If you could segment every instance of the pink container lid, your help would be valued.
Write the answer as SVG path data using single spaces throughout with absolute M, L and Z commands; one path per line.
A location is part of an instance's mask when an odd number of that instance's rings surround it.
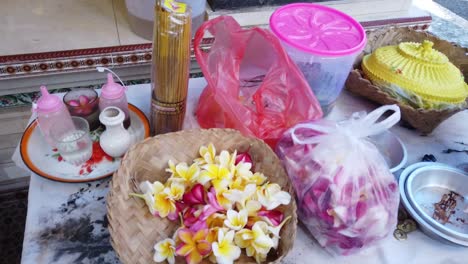
M 113 76 L 110 72 L 107 75 L 107 82 L 102 88 L 101 93 L 101 97 L 107 99 L 117 99 L 123 96 L 125 92 L 125 88 L 119 84 L 114 82 Z
M 41 96 L 38 100 L 36 108 L 37 112 L 44 113 L 49 113 L 57 111 L 61 109 L 64 105 L 61 99 L 58 97 L 54 95 L 49 94 L 48 90 L 47 90 L 46 86 L 41 86 L 40 88 L 41 92 Z
M 270 18 L 270 27 L 277 37 L 289 45 L 298 49 L 315 55 L 330 56 L 344 56 L 353 54 L 361 51 L 366 46 L 366 35 L 364 29 L 357 21 L 347 14 L 326 6 L 308 3 L 298 3 L 283 6 L 276 10 Z

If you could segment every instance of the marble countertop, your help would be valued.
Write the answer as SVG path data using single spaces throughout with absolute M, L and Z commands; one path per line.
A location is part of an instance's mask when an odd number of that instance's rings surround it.
M 110 244 L 110 236 L 107 227 L 105 200 L 111 178 L 87 183 L 72 184 L 50 181 L 32 173 L 29 194 L 28 213 L 23 248 L 22 263 L 120 263 Z M 414 263 L 466 263 L 467 252 L 466 248 L 445 244 L 430 238 L 419 231 L 411 232 L 406 240 L 400 241 L 390 235 L 376 246 L 349 257 L 332 257 L 323 251 L 302 225 L 299 225 L 297 237 L 293 249 L 282 263 Z M 444 152 L 447 148 L 430 136 L 422 136 L 416 131 L 398 125 L 390 129 L 401 138 L 408 150 L 408 164 L 419 162 L 425 154 L 433 154 L 438 161 L 455 166 L 467 162 L 468 157 L 466 152 Z M 377 106 L 343 91 L 335 108 L 327 118 L 336 120 L 348 117 L 354 112 L 373 109 Z M 197 126 L 193 114 L 194 107 L 198 97 L 205 85 L 204 79 L 191 79 L 190 85 L 187 115 L 185 124 L 186 128 Z M 128 88 L 128 100 L 148 114 L 150 89 L 149 85 L 135 85 Z M 14 160 L 21 166 L 21 161 L 17 152 Z

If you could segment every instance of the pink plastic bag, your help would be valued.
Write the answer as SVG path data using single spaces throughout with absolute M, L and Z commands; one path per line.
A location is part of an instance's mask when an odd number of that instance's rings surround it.
M 202 25 L 195 36 L 194 47 L 197 60 L 208 83 L 200 98 L 196 113 L 198 121 L 201 127 L 206 128 L 216 127 L 223 128 L 233 128 L 241 131 L 244 135 L 257 137 L 262 139 L 273 148 L 285 130 L 302 121 L 313 120 L 323 117 L 319 104 L 301 73 L 296 66 L 290 59 L 277 38 L 267 30 L 258 28 L 242 29 L 232 17 L 222 16 L 206 22 Z M 214 36 L 214 42 L 209 52 L 203 51 L 199 48 L 206 30 Z
M 333 254 L 346 255 L 353 253 L 364 247 L 372 245 L 393 231 L 397 222 L 399 195 L 397 184 L 385 161 L 374 144 L 367 140 L 367 136 L 379 134 L 390 128 L 400 120 L 400 111 L 397 105 L 380 107 L 366 116 L 355 114 L 352 119 L 338 123 L 324 120 L 299 124 L 289 130 L 279 142 L 277 148 L 277 152 L 286 168 L 296 192 L 299 218 L 323 247 Z M 376 121 L 389 109 L 395 112 L 380 123 Z

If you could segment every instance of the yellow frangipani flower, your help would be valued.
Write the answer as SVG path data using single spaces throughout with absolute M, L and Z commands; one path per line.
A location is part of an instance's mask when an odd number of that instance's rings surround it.
M 220 228 L 224 226 L 224 222 L 226 218 L 226 215 L 224 214 L 219 213 L 215 213 L 208 217 L 206 221 L 208 228 L 212 228 L 209 230 L 216 228 Z M 217 234 L 214 238 L 216 239 L 217 238 Z M 213 242 L 212 240 L 211 242 Z
M 227 188 L 232 178 L 232 175 L 228 169 L 215 164 L 208 164 L 204 166 L 203 165 L 203 169 L 200 174 L 199 179 L 199 183 L 203 184 L 204 185 L 211 181 L 212 184 L 216 191 L 221 190 L 222 190 Z
M 171 182 L 170 186 L 165 188 L 164 191 L 171 199 L 177 201 L 181 200 L 185 192 L 185 186 L 183 183 L 176 181 L 172 181 L 174 182 Z
M 209 147 L 203 146 L 201 146 L 199 150 L 199 153 L 201 157 L 194 160 L 194 162 L 200 164 L 198 165 L 211 164 L 215 164 L 216 150 L 213 144 L 211 143 L 207 146 Z
M 227 193 L 224 194 L 225 197 L 231 201 L 231 203 L 236 204 L 241 208 L 244 208 L 247 200 L 250 200 L 255 193 L 256 191 L 256 185 L 254 184 L 248 184 L 242 191 L 240 190 L 235 189 L 231 190 Z
M 174 264 L 175 262 L 175 243 L 172 239 L 168 238 L 159 242 L 154 246 L 155 252 L 153 259 L 154 261 L 159 263 L 165 261 L 166 259 L 169 264 Z
M 225 221 L 224 220 L 224 225 L 229 228 L 237 231 L 242 229 L 246 226 L 248 218 L 248 214 L 247 210 L 243 209 L 238 212 L 234 210 L 228 210 L 227 213 L 227 217 Z
M 245 180 L 249 180 L 253 174 L 251 170 L 252 166 L 252 163 L 240 162 L 235 166 L 235 170 L 234 175 L 236 178 L 241 178 Z
M 250 177 L 249 181 L 250 183 L 254 183 L 258 186 L 260 186 L 264 184 L 267 179 L 265 175 L 262 173 L 256 172 Z
M 256 193 L 257 195 L 258 200 L 267 210 L 271 210 L 276 208 L 277 207 L 282 204 L 286 205 L 290 203 L 291 199 L 291 197 L 289 193 L 281 190 L 281 188 L 278 184 L 274 183 L 272 184 L 266 184 L 258 188 Z
M 159 193 L 163 191 L 165 186 L 161 183 L 157 181 L 153 183 L 153 184 L 148 181 L 147 181 L 140 183 L 140 189 L 142 190 L 143 194 L 131 194 L 134 196 L 144 199 L 152 215 L 156 215 L 158 213 L 155 208 L 155 193 Z
M 223 264 L 232 264 L 235 260 L 239 258 L 241 253 L 241 249 L 233 243 L 234 235 L 235 234 L 233 230 L 231 230 L 226 233 L 220 228 L 218 231 L 218 238 L 217 242 L 212 243 L 212 250 L 217 262 Z
M 253 225 L 252 230 L 248 229 L 243 229 L 237 232 L 235 236 L 235 243 L 241 248 L 245 248 L 246 250 L 247 256 L 251 257 L 252 256 L 256 257 L 257 261 L 258 262 L 263 259 L 263 256 L 267 257 L 266 256 L 271 249 L 273 247 L 274 243 L 268 234 L 268 224 L 262 221 L 258 221 Z
M 154 208 L 158 213 L 160 217 L 165 218 L 163 217 L 171 216 L 171 218 L 174 218 L 174 213 L 175 215 L 175 219 L 177 219 L 177 208 L 174 200 L 165 192 L 160 192 L 154 196 L 155 198 Z
M 200 173 L 200 169 L 198 165 L 194 163 L 190 167 L 185 163 L 180 163 L 175 166 L 176 175 L 175 173 L 173 177 L 172 176 L 170 180 L 175 181 L 182 181 L 185 186 L 190 186 L 194 185 L 197 181 L 199 177 Z

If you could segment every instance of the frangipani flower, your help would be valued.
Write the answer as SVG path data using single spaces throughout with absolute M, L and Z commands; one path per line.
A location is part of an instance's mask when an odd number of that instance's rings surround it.
M 159 242 L 154 246 L 155 252 L 153 259 L 156 262 L 162 262 L 166 260 L 170 264 L 174 264 L 175 262 L 175 243 L 172 239 L 168 238 Z
M 281 188 L 278 184 L 272 183 L 274 184 L 266 184 L 260 187 L 257 191 L 257 196 L 258 200 L 267 210 L 271 210 L 276 208 L 277 207 L 282 204 L 286 205 L 290 203 L 291 199 L 291 197 L 289 193 L 281 190 Z
M 206 192 L 202 184 L 197 184 L 193 186 L 191 190 L 183 195 L 183 200 L 186 205 L 192 206 L 202 204 L 206 204 L 205 200 L 206 194 Z
M 216 257 L 216 261 L 221 264 L 230 264 L 240 257 L 241 249 L 233 243 L 234 235 L 235 234 L 233 230 L 231 230 L 226 233 L 220 228 L 218 231 L 218 238 L 217 242 L 212 243 L 212 247 L 214 256 Z
M 187 263 L 192 264 L 196 264 L 201 262 L 204 257 L 211 253 L 211 246 L 206 239 L 208 233 L 208 229 L 204 229 L 194 232 L 187 228 L 183 228 L 178 231 L 178 237 L 181 242 L 177 246 L 176 251 L 177 255 L 185 257 Z
M 272 238 L 273 244 L 273 248 L 275 248 L 276 249 L 279 243 L 280 235 L 280 231 L 283 226 L 291 217 L 292 216 L 289 216 L 281 222 L 278 226 L 268 226 L 267 228 L 271 238 Z
M 171 220 L 176 220 L 178 217 L 179 209 L 175 201 L 165 192 L 160 192 L 154 196 L 155 201 L 154 206 L 155 209 L 161 218 L 167 217 Z
M 204 170 L 200 173 L 199 182 L 204 185 L 211 181 L 212 184 L 215 189 L 218 190 L 226 189 L 228 186 L 232 178 L 232 174 L 231 173 L 228 169 L 215 164 L 209 164 L 204 166 L 203 167 Z
M 236 151 L 231 155 L 228 151 L 224 150 L 220 153 L 220 154 L 215 160 L 217 164 L 219 164 L 220 167 L 225 168 L 229 170 L 231 170 L 233 169 L 235 165 L 236 155 L 237 151 Z
M 215 192 L 214 188 L 211 188 L 209 192 L 207 193 L 208 199 L 208 204 L 203 207 L 203 211 L 200 217 L 202 220 L 206 220 L 208 217 L 217 212 L 225 211 L 225 209 L 219 204 L 217 199 L 216 196 L 216 190 Z
M 251 170 L 252 166 L 252 163 L 248 163 L 240 162 L 235 167 L 235 171 L 234 173 L 235 177 L 241 178 L 248 181 L 251 177 L 252 177 L 253 173 Z
M 175 166 L 176 174 L 170 179 L 176 181 L 181 181 L 186 185 L 190 186 L 196 183 L 198 179 L 200 173 L 200 169 L 198 165 L 194 163 L 190 167 L 185 163 L 180 163 Z
M 250 155 L 247 149 L 247 151 L 239 153 L 236 157 L 235 164 L 236 165 L 240 163 L 241 162 L 245 163 L 249 163 L 252 164 L 252 159 Z
M 268 234 L 268 224 L 262 221 L 258 221 L 253 225 L 252 230 L 248 229 L 243 229 L 235 234 L 235 243 L 240 247 L 246 249 L 247 256 L 252 256 L 256 257 L 257 263 L 265 260 L 267 255 L 270 250 L 274 245 L 273 241 Z
M 198 158 L 193 161 L 201 165 L 206 164 L 213 164 L 215 161 L 216 154 L 216 150 L 213 144 L 211 143 L 207 146 L 209 147 L 202 146 L 199 151 L 201 158 Z
M 248 219 L 248 214 L 247 210 L 243 209 L 238 212 L 234 210 L 228 210 L 227 213 L 227 218 L 224 222 L 224 225 L 228 227 L 233 230 L 237 230 L 236 231 L 240 230 L 246 226 Z
M 244 208 L 247 200 L 250 200 L 255 193 L 256 191 L 256 185 L 254 184 L 249 184 L 241 191 L 236 189 L 232 190 L 231 189 L 229 193 L 225 193 L 224 196 L 225 197 L 231 201 L 231 203 L 235 203 L 239 204 L 242 208 Z
M 273 226 L 278 226 L 283 220 L 284 215 L 281 211 L 277 210 L 269 210 L 271 211 L 266 210 L 262 210 L 257 213 L 259 217 L 261 217 L 268 223 Z
M 159 193 L 163 191 L 165 186 L 161 183 L 157 181 L 152 184 L 148 181 L 145 181 L 140 184 L 140 189 L 142 190 L 143 194 L 135 194 L 133 193 L 130 195 L 144 199 L 152 215 L 156 216 L 159 214 L 158 213 L 155 206 L 155 193 Z
M 264 184 L 267 179 L 265 175 L 262 173 L 256 172 L 250 177 L 249 182 L 254 183 L 259 186 Z
M 175 181 L 173 182 L 171 182 L 170 186 L 165 188 L 164 191 L 169 197 L 170 198 L 175 201 L 181 200 L 184 195 L 185 191 L 185 185 L 179 182 Z

